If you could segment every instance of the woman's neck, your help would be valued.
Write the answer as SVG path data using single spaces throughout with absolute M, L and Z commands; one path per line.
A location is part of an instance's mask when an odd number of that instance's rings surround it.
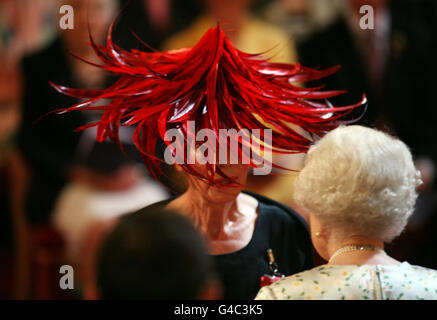
M 345 240 L 333 242 L 328 248 L 329 255 L 332 259 L 327 264 L 344 265 L 353 265 L 372 264 L 390 265 L 399 264 L 400 262 L 387 255 L 384 250 L 384 244 L 383 240 L 359 236 L 352 236 Z M 339 250 L 346 247 L 355 245 L 360 246 L 366 246 L 364 250 L 356 250 L 343 252 L 334 257 L 333 256 Z
M 349 237 L 341 240 L 333 239 L 329 242 L 328 246 L 328 250 L 330 255 L 334 254 L 334 252 L 343 247 L 351 245 L 368 245 L 380 248 L 380 249 L 384 249 L 384 244 L 382 240 L 378 239 L 361 236 L 351 236 Z
M 221 235 L 225 229 L 226 225 L 235 218 L 236 208 L 236 199 L 225 202 L 215 203 L 206 200 L 197 193 L 193 192 L 188 188 L 188 191 L 178 198 L 171 207 L 178 209 L 188 216 L 193 222 L 196 227 L 208 238 L 212 240 L 220 238 Z

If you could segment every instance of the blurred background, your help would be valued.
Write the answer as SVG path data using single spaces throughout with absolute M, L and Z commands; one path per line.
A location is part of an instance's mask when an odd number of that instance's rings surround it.
M 435 95 L 437 84 L 437 2 L 433 0 L 137 0 L 0 0 L 0 299 L 80 299 L 84 297 L 97 236 L 99 223 L 183 192 L 184 183 L 171 168 L 164 167 L 167 176 L 160 184 L 151 179 L 130 141 L 131 133 L 127 127 L 120 135 L 127 154 L 122 154 L 117 146 L 107 142 L 96 145 L 94 132 L 77 133 L 73 129 L 96 120 L 97 114 L 50 115 L 34 122 L 51 110 L 78 103 L 76 99 L 61 95 L 48 85 L 48 81 L 72 87 L 101 88 L 116 80 L 96 68 L 74 59 L 69 52 L 91 61 L 97 61 L 88 43 L 88 22 L 95 41 L 103 44 L 110 23 L 124 7 L 114 29 L 114 42 L 125 49 L 142 48 L 134 34 L 155 49 L 171 49 L 194 46 L 207 29 L 221 21 L 223 29 L 238 48 L 251 53 L 265 52 L 273 61 L 290 63 L 299 62 L 305 66 L 321 68 L 342 65 L 340 72 L 322 81 L 328 89 L 345 89 L 349 94 L 331 100 L 335 104 L 341 105 L 359 101 L 364 92 L 368 95 L 368 110 L 359 123 L 396 134 L 411 147 L 423 180 L 416 210 L 404 234 L 386 248 L 394 258 L 437 269 L 437 200 L 435 184 L 435 169 L 437 158 L 436 126 L 437 110 Z M 291 191 L 293 174 L 278 176 L 251 176 L 248 185 L 250 189 L 292 206 Z M 59 285 L 59 265 L 74 264 L 78 280 L 75 290 L 60 290 Z M 374 8 L 374 29 L 360 29 L 360 7 L 369 4 Z M 74 10 L 74 30 L 62 30 L 60 7 L 65 4 L 71 5 Z M 298 168 L 302 162 L 302 157 L 294 159 L 277 159 Z

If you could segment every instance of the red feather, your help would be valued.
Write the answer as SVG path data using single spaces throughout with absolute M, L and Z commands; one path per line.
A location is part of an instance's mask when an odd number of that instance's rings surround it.
M 202 128 L 212 129 L 216 134 L 216 144 L 219 144 L 219 129 L 262 129 L 269 129 L 257 119 L 260 118 L 273 129 L 273 152 L 284 153 L 305 153 L 313 142 L 287 125 L 286 122 L 295 124 L 314 136 L 320 136 L 345 122 L 339 119 L 367 102 L 364 94 L 362 101 L 350 106 L 334 107 L 326 99 L 345 93 L 339 90 L 321 91 L 322 87 L 310 88 L 295 86 L 292 82 L 302 83 L 323 78 L 337 71 L 339 66 L 323 70 L 312 69 L 296 64 L 271 63 L 259 55 L 245 53 L 235 48 L 219 26 L 209 29 L 194 48 L 162 52 L 145 52 L 138 50 L 125 51 L 112 42 L 112 25 L 108 34 L 106 46 L 97 45 L 90 36 L 91 44 L 101 61 L 100 67 L 120 77 L 114 84 L 103 90 L 74 89 L 50 83 L 56 90 L 70 96 L 86 99 L 73 106 L 63 109 L 62 112 L 95 109 L 104 111 L 100 122 L 79 128 L 81 130 L 97 125 L 97 137 L 100 142 L 108 137 L 117 143 L 119 126 L 137 125 L 133 138 L 134 144 L 143 155 L 144 163 L 157 180 L 161 173 L 159 161 L 155 154 L 155 146 L 159 138 L 164 139 L 166 131 L 170 129 L 179 129 L 187 140 L 187 121 L 194 121 L 198 130 Z M 215 164 L 207 165 L 207 175 L 202 175 L 195 171 L 189 163 L 185 153 L 182 168 L 211 184 L 220 184 L 214 177 L 214 173 L 230 180 Z M 111 101 L 103 106 L 92 106 L 103 98 Z M 239 154 L 244 153 L 239 142 Z

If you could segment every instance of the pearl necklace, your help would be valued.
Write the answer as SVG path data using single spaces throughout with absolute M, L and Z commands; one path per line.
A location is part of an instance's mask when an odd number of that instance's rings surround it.
M 329 263 L 336 257 L 341 254 L 348 252 L 357 251 L 367 250 L 372 251 L 380 251 L 378 252 L 384 251 L 380 248 L 372 245 L 347 245 L 337 250 L 330 258 L 328 262 Z

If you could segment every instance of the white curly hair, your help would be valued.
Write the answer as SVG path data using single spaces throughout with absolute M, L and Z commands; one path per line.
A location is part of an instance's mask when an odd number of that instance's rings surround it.
M 357 125 L 340 127 L 327 134 L 311 148 L 305 160 L 305 165 L 295 181 L 294 198 L 297 204 L 316 216 L 320 222 L 336 232 L 337 236 L 344 237 L 359 235 L 381 239 L 385 242 L 390 242 L 403 231 L 412 212 L 417 198 L 416 187 L 421 183 L 420 174 L 416 169 L 409 149 L 403 142 L 383 132 Z

